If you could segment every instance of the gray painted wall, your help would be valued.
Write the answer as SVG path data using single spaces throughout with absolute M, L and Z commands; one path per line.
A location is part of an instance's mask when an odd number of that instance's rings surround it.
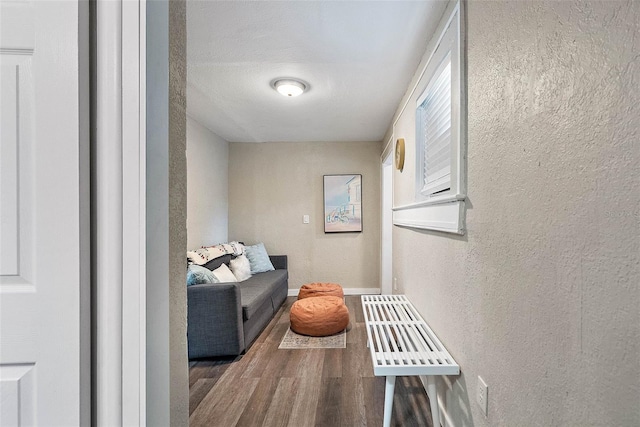
M 187 247 L 193 249 L 203 246 L 224 242 L 228 240 L 228 173 L 229 143 L 209 130 L 191 117 L 187 116 L 187 228 L 188 232 Z
M 186 53 L 186 8 L 184 0 L 170 1 L 152 1 L 147 3 L 147 263 L 147 425 L 160 426 L 188 426 L 188 367 L 186 337 L 186 271 L 185 267 L 186 235 Z
M 465 237 L 394 227 L 394 274 L 398 279 L 399 293 L 407 294 L 462 367 L 462 375 L 439 383 L 453 426 L 572 425 L 640 426 L 640 199 L 640 59 L 640 1 L 484 2 L 471 1 L 467 3 L 468 35 L 468 191 L 467 232 Z M 474 397 L 479 374 L 489 385 L 488 419 L 481 413 Z
M 330 143 L 318 142 L 314 143 L 231 143 L 229 161 L 229 238 L 249 243 L 264 242 L 269 253 L 289 255 L 289 288 L 296 289 L 305 283 L 321 281 L 341 283 L 344 288 L 379 288 L 380 226 L 380 171 L 379 162 L 380 144 L 375 142 L 336 142 Z M 363 232 L 325 234 L 323 226 L 323 174 L 362 174 Z M 303 224 L 304 214 L 310 215 L 310 224 Z
M 170 0 L 169 5 L 169 217 L 169 273 L 170 353 L 170 426 L 187 426 L 189 413 L 188 396 L 189 385 L 188 380 L 187 330 L 187 305 L 185 255 L 187 248 L 187 197 L 186 124 L 186 48 L 186 0 Z

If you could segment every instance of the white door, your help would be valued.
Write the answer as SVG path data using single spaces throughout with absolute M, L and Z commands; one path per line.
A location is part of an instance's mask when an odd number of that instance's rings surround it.
M 84 37 L 78 37 L 85 25 L 84 5 L 77 1 L 0 1 L 0 334 L 0 425 L 76 425 L 89 423 L 90 395 L 88 272 L 88 210 L 86 90 Z

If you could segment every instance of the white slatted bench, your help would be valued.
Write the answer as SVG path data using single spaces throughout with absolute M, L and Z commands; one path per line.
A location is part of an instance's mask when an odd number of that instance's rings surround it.
M 427 379 L 427 386 L 434 427 L 440 427 L 436 381 L 434 375 L 457 375 L 460 371 L 459 366 L 445 348 L 414 307 L 404 295 L 362 295 L 362 302 L 369 346 L 375 376 L 386 376 L 384 412 L 384 427 L 390 426 L 396 376 L 424 375 Z

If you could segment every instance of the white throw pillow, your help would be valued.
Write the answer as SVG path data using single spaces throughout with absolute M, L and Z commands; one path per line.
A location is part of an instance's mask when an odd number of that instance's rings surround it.
M 213 273 L 220 283 L 236 282 L 238 281 L 226 264 L 222 264 L 219 268 L 213 270 Z
M 250 263 L 248 259 L 245 255 L 241 255 L 236 258 L 230 261 L 230 268 L 233 273 L 238 281 L 240 282 L 248 279 L 252 276 Z

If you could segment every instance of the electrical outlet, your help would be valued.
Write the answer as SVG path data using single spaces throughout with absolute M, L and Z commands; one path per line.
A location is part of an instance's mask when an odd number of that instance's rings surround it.
M 309 224 L 310 220 L 309 215 L 303 215 L 303 223 L 305 224 Z
M 398 279 L 394 277 L 393 280 L 393 290 L 396 291 L 398 290 L 397 280 Z
M 483 412 L 485 416 L 487 416 L 488 410 L 488 386 L 480 376 L 478 376 L 477 393 L 476 399 Z

